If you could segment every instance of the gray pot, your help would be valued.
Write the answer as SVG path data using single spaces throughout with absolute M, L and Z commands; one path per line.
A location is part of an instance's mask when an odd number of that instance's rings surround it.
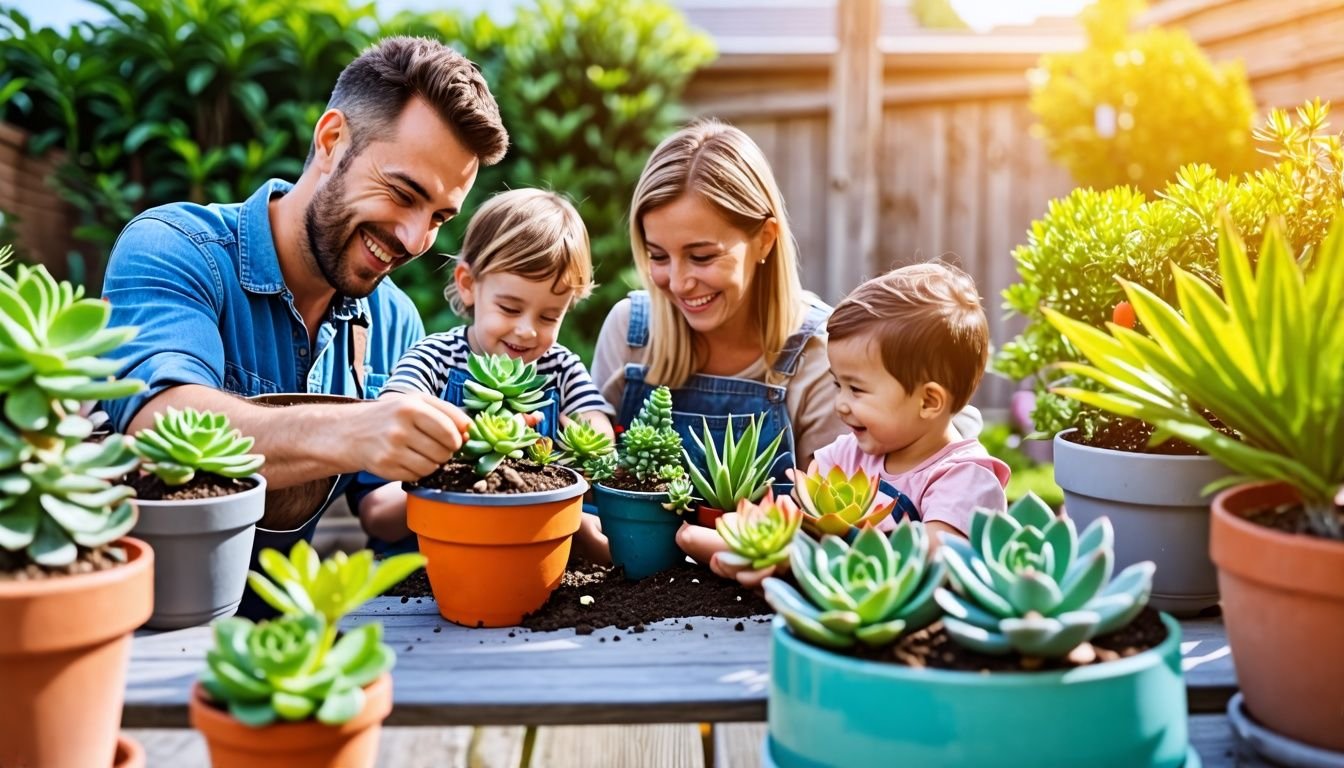
M 1076 430 L 1067 430 L 1054 437 L 1055 479 L 1065 493 L 1065 510 L 1081 529 L 1103 515 L 1109 517 L 1115 533 L 1116 572 L 1133 563 L 1151 559 L 1156 566 L 1150 603 L 1156 609 L 1183 616 L 1193 615 L 1218 603 L 1217 573 L 1209 557 L 1210 498 L 1201 495 L 1201 488 L 1229 474 L 1228 470 L 1208 456 L 1170 456 L 1142 454 L 1083 446 L 1064 438 Z
M 139 518 L 131 534 L 148 542 L 155 552 L 153 613 L 146 626 L 155 629 L 174 629 L 202 624 L 219 617 L 231 615 L 237 610 L 245 586 L 256 525 L 264 513 L 266 484 L 260 473 L 248 478 L 257 484 L 253 488 L 229 496 L 181 501 L 135 500 Z

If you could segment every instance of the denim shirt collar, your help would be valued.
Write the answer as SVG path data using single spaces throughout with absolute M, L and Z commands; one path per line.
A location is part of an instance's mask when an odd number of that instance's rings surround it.
M 277 294 L 284 292 L 286 288 L 280 268 L 269 216 L 269 204 L 272 198 L 289 193 L 293 187 L 292 183 L 279 179 L 270 179 L 260 187 L 245 201 L 239 223 L 238 243 L 241 286 L 250 293 Z M 331 319 L 348 320 L 362 318 L 367 322 L 371 316 L 367 300 L 338 295 L 333 302 L 330 314 Z

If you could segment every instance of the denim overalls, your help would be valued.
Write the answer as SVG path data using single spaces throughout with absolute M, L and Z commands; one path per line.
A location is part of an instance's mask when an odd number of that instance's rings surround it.
M 752 415 L 763 414 L 761 445 L 766 445 L 779 434 L 783 434 L 771 471 L 776 493 L 787 493 L 792 487 L 784 470 L 794 466 L 794 434 L 786 403 L 786 386 L 732 377 L 694 374 L 681 387 L 672 390 L 674 427 L 682 437 L 685 449 L 700 466 L 704 467 L 704 457 L 691 439 L 691 433 L 703 441 L 702 417 L 706 420 L 716 445 L 721 445 L 731 413 L 735 434 L 740 435 Z M 775 372 L 791 378 L 795 373 L 805 344 L 823 328 L 831 310 L 827 305 L 811 305 L 800 329 L 788 338 L 773 368 Z M 645 365 L 630 363 L 625 366 L 626 382 L 619 411 L 618 423 L 624 427 L 629 425 L 654 387 L 645 380 Z M 649 334 L 649 296 L 645 290 L 630 293 L 631 313 L 627 342 L 633 348 L 645 347 Z

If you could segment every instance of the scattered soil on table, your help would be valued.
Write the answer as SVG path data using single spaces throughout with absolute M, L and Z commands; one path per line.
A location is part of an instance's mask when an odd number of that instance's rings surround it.
M 66 566 L 52 567 L 41 566 L 27 561 L 22 552 L 11 552 L 0 548 L 0 582 L 41 580 L 106 570 L 120 566 L 127 561 L 123 549 L 109 545 L 104 545 L 91 550 L 79 547 L 77 559 Z
M 174 486 L 167 484 L 157 476 L 150 473 L 139 473 L 125 478 L 124 483 L 134 488 L 138 499 L 162 501 L 181 501 L 222 497 L 240 493 L 255 487 L 257 482 L 247 478 L 231 478 L 204 471 L 197 471 L 194 477 L 186 483 Z
M 1065 669 L 1129 657 L 1159 645 L 1168 635 L 1157 611 L 1147 606 L 1128 626 L 1107 635 L 1095 638 L 1090 642 L 1091 654 L 1086 643 L 1069 656 L 1061 659 L 1039 659 L 1014 653 L 1002 656 L 982 654 L 956 645 L 940 620 L 921 630 L 903 636 L 895 643 L 879 649 L 860 645 L 848 650 L 849 654 L 862 659 L 899 664 L 911 667 L 980 672 L 1005 671 L 1041 671 Z
M 1320 538 L 1310 527 L 1309 518 L 1301 503 L 1295 502 L 1253 512 L 1243 517 L 1249 522 L 1279 531 L 1292 534 L 1298 534 Z M 1334 512 L 1344 526 L 1344 507 L 1337 506 Z
M 574 484 L 574 476 L 564 469 L 553 465 L 542 466 L 529 461 L 509 459 L 484 478 L 476 474 L 472 463 L 462 462 L 450 462 L 416 483 L 415 487 L 449 491 L 479 493 L 521 493 L 562 489 Z

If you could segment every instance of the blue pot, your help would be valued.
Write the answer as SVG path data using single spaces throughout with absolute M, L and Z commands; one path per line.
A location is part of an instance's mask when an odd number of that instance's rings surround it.
M 955 768 L 1199 768 L 1200 760 L 1188 743 L 1185 687 L 1181 671 L 1179 624 L 1163 614 L 1169 637 L 1160 645 L 1136 656 L 1064 671 L 980 673 L 914 668 L 839 655 L 796 639 L 779 616 L 773 622 L 768 727 L 763 763 L 768 768 L 887 768 L 894 765 Z
M 667 494 L 632 491 L 610 488 L 598 483 L 595 487 L 596 503 L 603 533 L 608 538 L 613 564 L 624 567 L 627 579 L 638 580 L 683 562 L 685 555 L 676 544 L 675 535 L 681 524 L 679 517 L 661 506 L 667 499 Z

